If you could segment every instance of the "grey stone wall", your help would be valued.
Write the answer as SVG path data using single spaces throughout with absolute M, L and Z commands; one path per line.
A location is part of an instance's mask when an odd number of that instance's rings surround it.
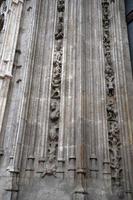
M 129 48 L 125 18 L 124 0 L 29 0 L 25 1 L 19 0 L 10 0 L 6 1 L 7 8 L 4 11 L 1 3 L 0 15 L 4 14 L 4 25 L 2 25 L 0 44 L 1 45 L 0 64 L 0 175 L 0 200 L 52 200 L 56 199 L 63 200 L 95 200 L 133 200 L 133 177 L 132 172 L 133 162 L 133 140 L 132 136 L 133 104 L 133 90 L 132 73 L 129 52 Z

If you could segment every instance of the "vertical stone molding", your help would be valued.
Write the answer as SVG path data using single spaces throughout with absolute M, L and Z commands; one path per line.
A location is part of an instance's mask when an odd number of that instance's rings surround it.
M 0 119 L 0 131 L 1 143 L 3 143 L 3 137 L 1 134 L 3 119 L 6 105 L 8 92 L 9 88 L 10 79 L 12 78 L 12 72 L 14 59 L 16 48 L 19 30 L 21 15 L 23 5 L 23 1 L 17 1 L 16 3 L 12 2 L 11 6 L 9 8 L 8 6 L 7 17 L 5 26 L 5 30 L 3 38 L 2 51 L 1 49 L 2 53 L 0 60 L 0 114 L 1 112 Z M 6 3 L 3 1 L 4 2 L 0 5 L 2 6 Z M 4 144 L 1 144 L 1 152 L 2 150 L 2 145 Z M 3 14 L 2 15 L 4 18 Z
M 131 65 L 129 57 L 129 47 L 125 19 L 124 0 L 11 0 L 0 0 L 0 200 L 80 200 L 133 200 L 133 164 L 132 160 L 133 156 L 133 137 L 132 133 L 133 125 L 133 83 L 131 71 Z
M 133 165 L 132 160 L 133 154 L 132 147 L 133 137 L 132 116 L 132 99 L 131 101 L 132 95 L 131 87 L 132 81 L 132 74 L 131 69 L 129 69 L 131 65 L 129 55 L 129 48 L 127 40 L 127 27 L 126 27 L 124 15 L 125 15 L 124 6 L 124 2 L 120 1 L 114 1 L 111 5 L 110 9 L 112 14 L 111 13 L 112 18 L 111 22 L 112 50 L 113 60 L 115 72 L 116 95 L 117 97 L 117 107 L 120 127 L 121 153 L 122 159 L 121 161 L 123 172 L 122 171 L 123 177 L 122 183 L 123 185 L 123 198 L 125 198 L 132 199 L 133 197 L 132 187 L 133 183 L 132 171 Z
M 5 1 L 1 1 L 0 6 L 0 31 L 1 33 L 4 27 L 5 21 L 5 16 L 6 18 L 5 14 L 6 16 L 7 6 L 7 2 Z
M 26 141 L 28 145 L 26 157 L 27 157 L 26 166 L 26 174 L 33 173 L 33 172 L 38 176 L 39 174 L 44 172 L 44 164 L 46 160 L 47 146 L 47 142 L 48 124 L 49 120 L 48 119 L 50 102 L 49 101 L 50 96 L 51 74 L 51 63 L 53 43 L 55 16 L 55 1 L 48 2 L 50 1 L 43 2 L 45 1 L 40 1 L 39 6 L 38 20 L 37 24 L 38 28 L 37 35 L 37 39 L 35 47 L 35 52 L 34 58 L 37 58 L 33 62 L 33 68 L 31 80 L 30 85 L 28 92 L 28 104 L 29 106 L 27 112 L 27 121 L 25 133 L 26 137 Z
M 75 119 L 74 123 L 75 131 L 75 142 L 76 166 L 75 183 L 75 187 L 73 195 L 74 200 L 78 199 L 82 199 L 83 200 L 87 199 L 86 183 L 86 179 L 87 173 L 85 158 L 86 160 L 86 145 L 85 136 L 86 138 L 85 125 L 84 119 L 85 113 L 85 101 L 84 94 L 85 88 L 83 76 L 85 68 L 83 49 L 86 47 L 83 44 L 83 40 L 84 36 L 83 36 L 82 32 L 84 29 L 84 19 L 83 10 L 84 6 L 83 1 L 79 0 L 77 1 L 76 2 L 76 25 L 77 23 L 76 30 L 76 54 L 75 52 L 76 57 L 75 78 Z
M 61 82 L 62 64 L 63 48 L 64 28 L 64 17 L 65 5 L 65 1 L 63 0 L 58 0 L 57 3 L 56 23 L 55 28 L 54 48 L 52 76 L 51 85 L 51 95 L 50 104 L 49 121 L 49 125 L 47 143 L 47 155 L 46 159 L 45 170 L 41 177 L 43 177 L 46 175 L 52 175 L 56 176 L 57 166 L 58 145 L 59 137 L 59 128 L 60 112 L 60 108 L 61 88 Z

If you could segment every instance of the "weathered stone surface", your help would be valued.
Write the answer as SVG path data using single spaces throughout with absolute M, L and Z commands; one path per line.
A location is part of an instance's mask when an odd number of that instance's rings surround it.
M 125 21 L 124 0 L 29 0 L 25 1 L 19 0 L 4 0 L 0 2 L 0 43 L 1 47 L 0 56 L 0 200 L 71 200 L 117 200 L 121 199 L 126 200 L 133 200 L 133 136 L 132 132 L 133 128 L 133 84 L 126 25 Z

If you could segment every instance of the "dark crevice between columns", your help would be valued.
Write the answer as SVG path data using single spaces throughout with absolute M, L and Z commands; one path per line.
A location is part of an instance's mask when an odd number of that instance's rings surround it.
M 130 55 L 131 59 L 132 71 L 133 73 L 133 1 L 131 0 L 125 0 L 125 11 L 127 24 L 128 34 L 129 43 Z

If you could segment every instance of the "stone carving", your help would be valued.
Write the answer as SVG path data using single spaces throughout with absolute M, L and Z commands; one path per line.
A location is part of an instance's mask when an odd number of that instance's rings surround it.
M 57 26 L 56 30 L 57 28 L 57 30 L 55 34 L 55 38 L 56 40 L 64 38 L 63 37 L 63 22 L 60 22 Z
M 53 100 L 51 103 L 50 112 L 51 110 L 50 117 L 51 121 L 54 122 L 58 120 L 59 118 L 59 105 L 57 100 Z
M 49 140 L 51 141 L 48 148 L 48 160 L 46 164 L 46 167 L 41 177 L 43 178 L 44 177 L 47 175 L 52 175 L 56 177 L 56 168 L 57 170 L 56 160 L 55 162 L 57 151 L 56 153 L 57 146 L 56 142 L 54 142 L 56 139 L 56 137 L 52 137 L 52 139 L 50 135 Z
M 44 177 L 47 175 L 52 175 L 56 177 L 57 161 L 58 140 L 59 127 L 60 111 L 60 99 L 61 85 L 61 81 L 62 61 L 62 51 L 64 32 L 64 16 L 65 4 L 64 0 L 58 0 L 57 3 L 57 18 L 56 22 L 55 41 L 54 55 L 53 62 L 53 68 L 51 86 L 51 95 L 50 106 L 49 123 L 48 142 L 47 156 L 44 173 L 43 172 L 42 177 Z
M 62 13 L 60 14 L 64 13 L 65 7 L 65 0 L 58 0 L 57 4 L 57 8 L 58 12 Z
M 106 99 L 107 97 L 106 106 L 107 115 L 108 129 L 109 151 L 110 153 L 110 166 L 111 170 L 112 186 L 115 187 L 120 187 L 121 185 L 122 174 L 121 161 L 121 152 L 120 148 L 121 144 L 120 139 L 120 131 L 118 121 L 118 116 L 116 100 L 115 78 L 115 74 L 112 61 L 111 55 L 111 51 L 110 32 L 110 16 L 109 18 L 110 12 L 110 3 L 115 1 L 103 0 L 102 2 L 103 22 L 103 44 L 104 48 L 105 64 L 105 70 L 106 90 Z
M 6 0 L 1 0 L 0 3 L 0 33 L 2 30 L 4 25 L 5 17 L 5 13 L 7 9 L 6 2 Z

